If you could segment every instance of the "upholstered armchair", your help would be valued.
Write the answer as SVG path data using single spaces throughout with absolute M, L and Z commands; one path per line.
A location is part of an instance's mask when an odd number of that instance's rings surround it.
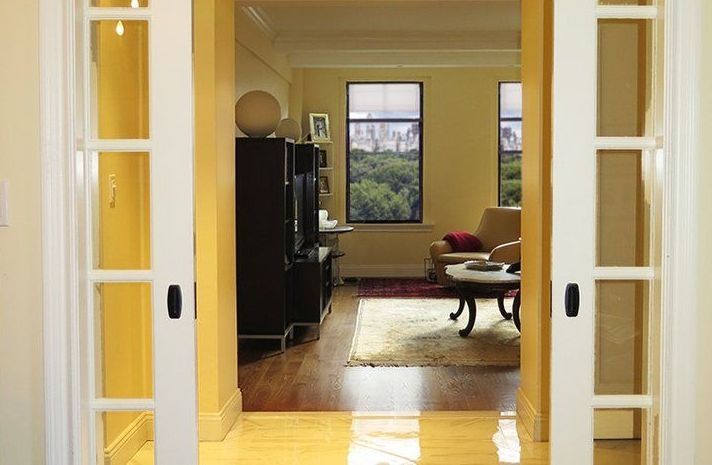
M 449 243 L 443 240 L 433 242 L 430 247 L 430 253 L 436 272 L 438 285 L 450 285 L 445 273 L 445 265 L 462 263 L 469 260 L 481 259 L 509 263 L 520 261 L 520 245 L 521 229 L 520 224 L 521 212 L 520 208 L 500 207 L 490 207 L 485 209 L 478 228 L 473 234 L 482 242 L 481 251 L 471 252 L 454 252 Z

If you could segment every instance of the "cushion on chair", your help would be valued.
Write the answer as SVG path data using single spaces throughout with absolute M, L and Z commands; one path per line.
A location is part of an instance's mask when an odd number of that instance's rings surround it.
M 443 254 L 438 257 L 438 262 L 446 264 L 457 264 L 462 263 L 469 260 L 487 260 L 489 257 L 489 252 L 454 252 L 452 253 Z
M 447 241 L 455 252 L 476 252 L 482 250 L 482 242 L 473 234 L 467 231 L 456 231 L 446 234 L 443 238 L 443 240 Z

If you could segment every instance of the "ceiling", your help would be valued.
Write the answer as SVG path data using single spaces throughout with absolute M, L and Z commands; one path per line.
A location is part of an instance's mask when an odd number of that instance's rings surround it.
M 294 67 L 353 66 L 489 66 L 494 65 L 517 66 L 519 62 L 521 23 L 519 0 L 360 0 L 356 1 L 302 0 L 238 0 L 238 4 L 272 41 L 276 50 L 286 54 Z

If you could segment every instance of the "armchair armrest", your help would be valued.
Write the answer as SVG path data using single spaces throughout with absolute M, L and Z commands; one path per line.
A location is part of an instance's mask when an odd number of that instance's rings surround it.
M 440 255 L 453 252 L 452 248 L 448 242 L 443 240 L 439 240 L 431 243 L 430 250 L 431 257 L 434 264 L 437 263 L 437 259 Z
M 520 256 L 521 241 L 514 241 L 508 243 L 502 244 L 494 248 L 491 253 L 489 259 L 491 261 L 509 263 L 514 263 L 520 261 Z

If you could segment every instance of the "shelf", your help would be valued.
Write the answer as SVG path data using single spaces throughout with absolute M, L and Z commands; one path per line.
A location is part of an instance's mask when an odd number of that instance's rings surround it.
M 333 196 L 333 193 L 320 193 L 319 196 L 322 197 L 328 197 Z
M 331 167 L 320 167 L 319 170 L 322 171 L 331 171 L 335 168 Z

